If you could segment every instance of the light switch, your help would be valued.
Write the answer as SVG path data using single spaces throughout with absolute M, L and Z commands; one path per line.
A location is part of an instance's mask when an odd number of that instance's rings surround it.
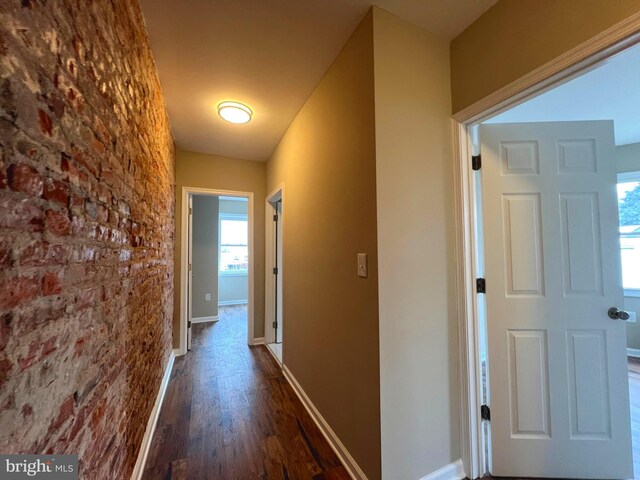
M 367 259 L 367 254 L 365 253 L 358 253 L 357 256 L 358 272 L 358 276 L 363 278 L 367 278 L 368 276 Z
M 211 301 L 211 293 L 206 293 L 205 296 L 205 301 L 207 301 L 207 302 Z

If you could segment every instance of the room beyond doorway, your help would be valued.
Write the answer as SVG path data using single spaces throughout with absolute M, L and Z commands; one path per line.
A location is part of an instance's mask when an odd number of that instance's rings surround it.
M 182 205 L 180 295 L 180 334 L 178 356 L 185 353 L 191 348 L 190 335 L 193 324 L 219 321 L 218 307 L 234 305 L 247 305 L 247 344 L 254 345 L 254 312 L 253 297 L 254 291 L 253 220 L 253 193 L 247 192 L 226 191 L 186 187 L 182 188 Z

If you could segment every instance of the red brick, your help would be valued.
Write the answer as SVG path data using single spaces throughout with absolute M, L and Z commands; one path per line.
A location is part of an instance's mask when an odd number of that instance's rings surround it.
M 40 282 L 37 278 L 25 277 L 13 277 L 4 280 L 0 280 L 0 309 L 12 309 L 33 299 L 40 293 Z
M 98 165 L 95 158 L 89 155 L 76 146 L 73 146 L 72 151 L 72 157 L 76 164 L 82 165 L 85 168 L 95 177 L 98 173 Z
M 23 164 L 14 164 L 9 166 L 7 174 L 9 186 L 12 190 L 25 193 L 35 197 L 39 197 L 42 195 L 44 182 L 43 177 L 31 166 Z
M 28 353 L 24 356 L 20 356 L 19 361 L 20 370 L 23 371 L 29 368 L 35 363 L 40 345 L 39 340 L 34 340 L 29 344 Z
M 47 135 L 51 136 L 52 134 L 53 123 L 49 115 L 41 109 L 38 109 L 39 122 L 42 132 Z
M 62 289 L 60 279 L 58 274 L 53 272 L 46 272 L 43 277 L 42 292 L 43 296 L 55 295 L 61 293 Z
M 11 245 L 3 241 L 0 245 L 0 267 L 6 268 L 11 267 L 13 263 L 12 254 L 12 249 Z
M 46 323 L 58 320 L 64 316 L 67 303 L 68 300 L 63 297 L 49 297 L 47 302 L 33 306 L 25 310 L 20 312 L 19 316 L 20 320 L 19 323 L 20 327 L 16 334 L 24 335 L 31 332 L 35 328 Z
M 23 418 L 25 418 L 32 415 L 33 411 L 33 409 L 31 405 L 27 403 L 28 404 L 24 404 L 21 410 L 21 412 L 23 416 Z
M 50 433 L 59 429 L 72 414 L 74 410 L 74 396 L 72 395 L 67 397 L 60 407 L 58 415 L 55 420 L 53 420 L 49 427 L 49 433 Z
M 77 294 L 75 299 L 76 305 L 76 309 L 80 310 L 88 308 L 98 304 L 102 297 L 102 287 L 97 287 L 82 291 L 81 293 Z
M 69 201 L 69 191 L 68 186 L 66 183 L 48 178 L 44 185 L 43 198 L 47 200 L 55 202 L 65 206 L 67 206 Z
M 57 265 L 64 264 L 69 258 L 69 248 L 67 245 L 59 244 L 52 244 L 42 241 L 38 241 L 32 243 L 25 247 L 20 254 L 19 259 L 19 264 L 23 266 L 28 266 Z
M 11 362 L 6 358 L 0 358 L 0 391 L 8 379 L 8 378 L 12 370 L 13 366 Z
M 85 478 L 130 478 L 142 438 L 165 362 L 171 349 L 171 318 L 173 307 L 174 191 L 174 148 L 161 93 L 137 2 L 91 2 L 91 8 L 77 9 L 77 1 L 31 2 L 31 11 L 10 7 L 7 22 L 0 22 L 0 39 L 15 38 L 5 53 L 20 58 L 26 74 L 12 77 L 1 84 L 0 108 L 12 117 L 2 136 L 0 154 L 0 372 L 2 436 L 17 451 L 79 452 Z M 35 95 L 23 79 L 32 78 L 40 90 Z M 44 48 L 38 48 L 42 32 L 50 32 Z M 104 59 L 104 68 L 97 66 L 96 59 Z
M 86 416 L 86 408 L 84 408 L 78 412 L 75 417 L 74 422 L 69 434 L 69 440 L 72 441 L 77 435 L 84 425 Z
M 43 211 L 38 205 L 27 199 L 20 198 L 15 194 L 9 194 L 5 191 L 0 191 L 0 221 L 0 227 L 38 232 L 43 231 L 44 226 Z
M 7 312 L 0 317 L 0 351 L 3 351 L 7 345 L 11 336 L 13 332 L 13 312 Z
M 57 350 L 57 336 L 55 336 L 43 342 L 42 347 L 41 354 L 41 358 L 43 358 L 49 355 L 56 350 Z
M 70 231 L 70 221 L 68 216 L 64 213 L 60 212 L 56 210 L 47 210 L 45 218 L 45 227 L 47 231 L 54 235 L 58 236 L 62 236 L 69 235 Z

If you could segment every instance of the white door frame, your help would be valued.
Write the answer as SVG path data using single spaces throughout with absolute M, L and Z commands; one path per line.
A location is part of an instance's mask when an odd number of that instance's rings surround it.
M 181 228 L 180 275 L 180 314 L 179 347 L 176 355 L 184 355 L 187 351 L 187 315 L 188 297 L 186 291 L 188 276 L 187 239 L 188 221 L 188 199 L 190 195 L 228 196 L 248 198 L 248 249 L 249 253 L 248 272 L 248 313 L 247 317 L 248 327 L 248 336 L 247 341 L 248 345 L 254 345 L 254 270 L 254 196 L 252 192 L 233 191 L 214 189 L 209 189 L 184 186 L 182 190 Z
M 265 331 L 265 344 L 267 344 L 275 342 L 274 334 L 272 324 L 274 320 L 275 292 L 272 268 L 275 263 L 275 247 L 274 243 L 275 233 L 275 227 L 273 219 L 273 204 L 278 201 L 282 201 L 282 212 L 280 217 L 282 236 L 278 240 L 282 246 L 282 272 L 284 269 L 284 232 L 285 226 L 284 222 L 285 212 L 285 190 L 284 183 L 281 183 L 271 192 L 267 196 L 265 200 L 265 266 Z M 282 333 L 282 347 L 284 351 L 284 330 Z M 284 320 L 284 310 L 282 316 Z
M 486 462 L 483 444 L 482 422 L 480 417 L 481 383 L 479 339 L 478 308 L 475 290 L 476 268 L 476 226 L 475 209 L 476 187 L 471 162 L 473 143 L 471 137 L 471 128 L 482 121 L 574 78 L 595 67 L 629 47 L 640 42 L 640 13 L 637 13 L 490 95 L 453 115 L 454 150 L 454 174 L 456 241 L 455 247 L 458 320 L 460 383 L 460 411 L 461 455 L 466 475 L 470 480 L 483 476 Z

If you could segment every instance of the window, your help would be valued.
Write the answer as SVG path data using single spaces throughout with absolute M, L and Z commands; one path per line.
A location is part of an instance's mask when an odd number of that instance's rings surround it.
M 623 283 L 626 296 L 640 296 L 640 172 L 631 172 L 618 175 L 618 183 L 617 187 L 620 223 L 620 237 Z
M 220 249 L 219 272 L 223 275 L 246 275 L 248 271 L 248 223 L 246 215 L 220 214 Z

